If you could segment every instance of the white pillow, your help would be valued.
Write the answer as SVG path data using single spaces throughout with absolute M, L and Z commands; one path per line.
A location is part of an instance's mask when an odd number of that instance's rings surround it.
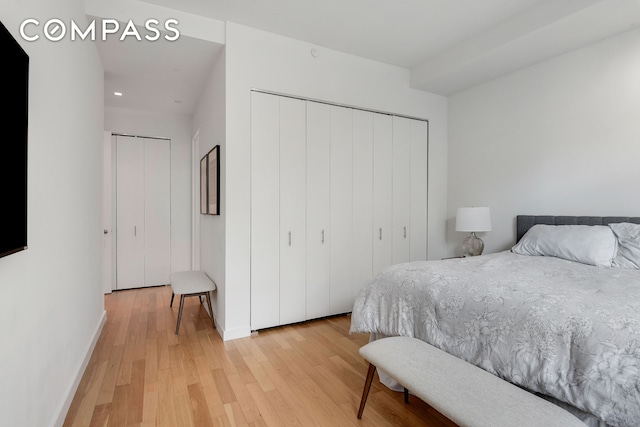
M 610 267 L 617 252 L 617 239 L 611 228 L 606 226 L 568 225 L 549 225 L 537 224 L 530 228 L 522 238 L 512 249 L 513 253 L 524 255 L 543 256 L 553 256 L 590 265 Z
M 618 249 L 617 256 L 613 259 L 612 266 L 620 268 L 627 268 L 640 269 L 640 224 L 626 223 L 614 223 L 609 225 L 609 226 L 618 238 Z

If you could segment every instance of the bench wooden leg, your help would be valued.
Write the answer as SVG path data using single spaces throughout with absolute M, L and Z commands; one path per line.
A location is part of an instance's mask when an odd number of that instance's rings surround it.
M 207 292 L 206 294 L 206 298 L 209 310 L 209 311 L 211 315 L 213 326 L 214 330 L 215 328 L 216 330 L 214 317 L 213 315 L 211 299 L 210 292 Z
M 369 364 L 368 371 L 363 390 L 363 392 L 357 418 L 361 419 L 371 386 L 374 375 L 376 371 L 376 367 L 372 364 Z
M 179 333 L 179 329 L 181 320 L 182 313 L 183 311 L 184 301 L 185 295 L 181 295 L 180 302 L 180 304 L 178 316 L 176 330 L 176 335 L 180 334 Z

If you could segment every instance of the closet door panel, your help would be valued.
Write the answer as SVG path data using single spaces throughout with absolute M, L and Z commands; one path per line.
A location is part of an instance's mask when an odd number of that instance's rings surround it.
M 144 286 L 145 255 L 144 220 L 145 213 L 144 198 L 144 148 L 142 140 L 138 138 L 118 136 L 116 146 L 116 159 L 117 163 L 116 178 L 116 207 L 117 237 L 116 283 L 117 289 L 126 289 Z
M 411 220 L 410 261 L 427 260 L 427 204 L 428 178 L 427 174 L 428 168 L 428 121 L 411 120 L 411 132 L 410 136 L 411 146 Z
M 331 109 L 331 146 L 330 153 L 331 157 L 330 188 L 330 212 L 331 218 L 330 258 L 331 272 L 329 293 L 330 299 L 330 314 L 338 314 L 352 311 L 352 298 L 351 291 L 353 276 L 352 272 L 353 264 L 353 117 L 353 109 L 334 106 Z
M 392 144 L 392 116 L 374 113 L 373 122 L 373 248 L 373 276 L 392 264 L 392 181 L 393 177 L 392 172 L 393 149 Z
M 410 218 L 411 172 L 410 168 L 411 164 L 411 120 L 399 117 L 393 117 L 393 227 L 392 233 L 393 245 L 393 264 L 408 262 L 410 259 Z
M 169 276 L 171 268 L 171 240 L 170 199 L 170 140 L 144 139 L 144 175 L 145 191 L 144 195 L 145 253 L 145 286 L 152 286 L 169 284 Z
M 330 274 L 330 243 L 333 234 L 330 228 L 330 166 L 331 144 L 331 106 L 313 102 L 307 102 L 307 186 L 306 190 L 307 200 L 306 210 L 307 226 L 307 261 L 306 284 L 307 292 L 306 301 L 307 319 L 317 318 L 330 314 L 330 298 L 329 294 Z
M 373 274 L 373 194 L 373 113 L 354 109 L 353 114 L 353 213 L 352 221 L 353 225 L 353 270 L 352 301 L 356 297 L 360 290 L 371 278 Z
M 279 325 L 280 291 L 280 176 L 279 170 L 280 156 L 280 102 L 278 97 L 254 92 L 251 96 L 251 326 L 253 330 Z
M 305 122 L 306 110 L 305 101 L 290 98 L 280 97 L 280 239 L 280 325 L 305 320 L 305 302 L 306 294 L 305 283 L 306 235 L 305 224 L 306 168 L 305 161 L 306 141 Z

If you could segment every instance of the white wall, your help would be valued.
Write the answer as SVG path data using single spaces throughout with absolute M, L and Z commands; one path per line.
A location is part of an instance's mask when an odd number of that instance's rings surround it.
M 445 98 L 409 88 L 409 71 L 346 54 L 314 46 L 310 44 L 227 22 L 226 47 L 226 138 L 225 169 L 226 181 L 225 296 L 226 316 L 224 338 L 228 339 L 248 335 L 250 330 L 250 90 L 254 88 L 347 105 L 429 119 L 430 124 L 429 183 L 429 258 L 438 258 L 444 243 L 444 226 L 446 215 L 446 174 L 447 102 Z M 311 57 L 310 50 L 317 47 L 319 58 Z
M 515 216 L 519 214 L 558 215 L 640 215 L 640 199 L 637 194 L 640 177 L 640 128 L 639 124 L 640 103 L 640 30 L 634 30 L 528 68 L 453 96 L 449 104 L 449 182 L 448 203 L 449 223 L 447 238 L 450 253 L 459 253 L 464 234 L 453 231 L 455 209 L 461 206 L 491 206 L 493 219 L 493 231 L 483 236 L 486 253 L 510 248 L 515 240 Z
M 91 351 L 104 321 L 101 260 L 102 245 L 102 181 L 103 69 L 93 43 L 62 41 L 53 43 L 45 39 L 29 43 L 20 39 L 18 27 L 25 18 L 35 18 L 43 22 L 54 16 L 68 23 L 72 18 L 82 26 L 85 19 L 82 0 L 57 1 L 34 0 L 29 2 L 7 1 L 0 3 L 1 20 L 30 56 L 28 179 L 28 250 L 0 259 L 0 323 L 3 329 L 0 345 L 0 410 L 3 426 L 38 426 L 61 425 Z
M 226 288 L 225 275 L 225 256 L 226 184 L 225 173 L 226 169 L 225 106 L 225 55 L 224 50 L 215 63 L 209 79 L 202 91 L 202 95 L 193 117 L 193 133 L 199 132 L 199 152 L 197 158 L 201 158 L 212 148 L 216 145 L 220 145 L 220 163 L 221 169 L 220 176 L 221 180 L 220 187 L 220 216 L 200 215 L 200 269 L 206 272 L 217 285 L 217 291 L 213 293 L 213 306 L 219 334 L 226 329 L 225 316 L 225 292 Z
M 104 130 L 111 132 L 145 136 L 169 138 L 171 143 L 171 271 L 191 270 L 191 264 L 191 125 L 191 118 L 187 116 L 105 107 Z

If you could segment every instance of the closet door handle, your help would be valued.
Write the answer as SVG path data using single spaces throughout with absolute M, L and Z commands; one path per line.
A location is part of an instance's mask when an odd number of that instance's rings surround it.
M 324 245 L 325 241 L 325 232 L 324 228 L 321 232 L 321 241 Z
M 137 236 L 137 228 L 138 227 L 134 226 L 134 236 Z
M 382 240 L 382 228 L 379 228 L 379 240 Z
M 404 237 L 406 240 L 407 236 L 407 227 L 405 226 L 404 225 L 403 230 Z
M 292 234 L 290 230 L 288 233 L 288 245 L 291 246 L 292 244 Z

